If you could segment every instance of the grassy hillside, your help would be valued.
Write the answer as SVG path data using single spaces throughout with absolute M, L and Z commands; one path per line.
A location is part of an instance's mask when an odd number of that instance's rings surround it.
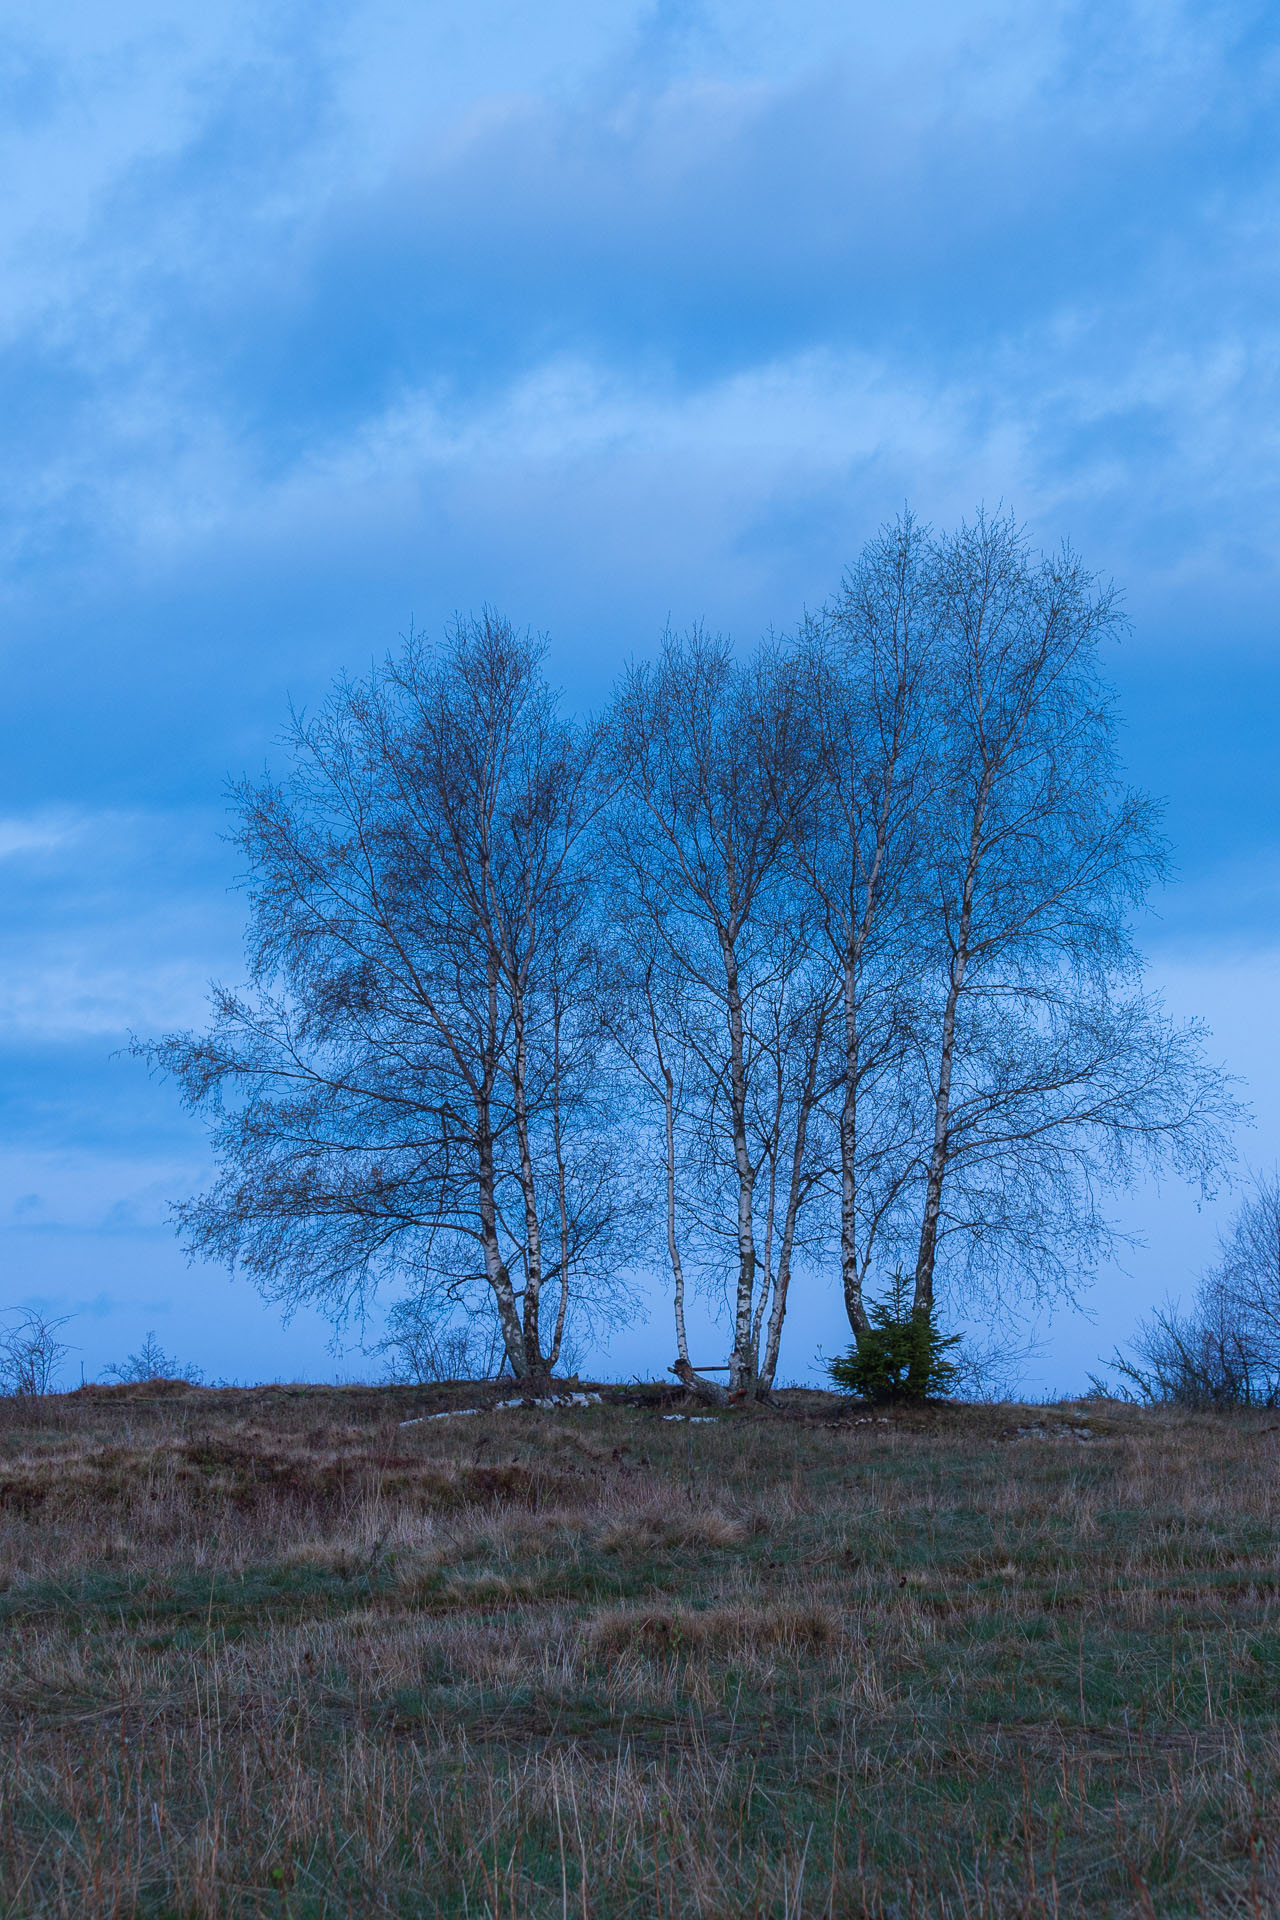
M 1155 1416 L 1115 1407 L 945 1409 L 878 1420 L 818 1394 L 785 1395 L 782 1413 L 676 1421 L 670 1395 L 614 1390 L 605 1406 L 399 1423 L 494 1391 L 126 1388 L 0 1406 L 0 1905 L 4 1915 L 527 1916 L 1270 1914 L 1280 1910 L 1280 1485 L 1274 1424 Z

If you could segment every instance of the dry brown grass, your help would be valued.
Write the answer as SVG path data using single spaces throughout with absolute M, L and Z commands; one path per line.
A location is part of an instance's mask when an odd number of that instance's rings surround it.
M 121 1387 L 0 1409 L 0 1916 L 582 1916 L 868 1916 L 1267 1915 L 1280 1911 L 1280 1440 L 1263 1421 L 1154 1416 L 1106 1406 L 1058 1413 L 972 1408 L 855 1424 L 826 1396 L 793 1396 L 784 1417 L 732 1415 L 711 1426 L 665 1424 L 642 1393 L 585 1412 L 506 1413 L 401 1427 L 408 1415 L 472 1397 L 363 1389 L 222 1391 Z
M 701 1610 L 688 1606 L 634 1608 L 601 1613 L 591 1622 L 588 1636 L 593 1652 L 606 1655 L 638 1650 L 645 1654 L 692 1656 L 713 1653 L 730 1653 L 744 1659 L 755 1658 L 762 1649 L 818 1650 L 834 1646 L 841 1637 L 841 1619 L 834 1609 L 817 1604 L 782 1603 L 712 1607 Z

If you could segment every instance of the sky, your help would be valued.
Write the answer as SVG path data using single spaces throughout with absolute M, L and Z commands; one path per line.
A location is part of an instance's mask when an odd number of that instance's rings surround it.
M 1113 660 L 1131 776 L 1164 799 L 1180 877 L 1139 930 L 1156 986 L 1211 1027 L 1210 1053 L 1242 1078 L 1255 1123 L 1239 1137 L 1242 1169 L 1280 1157 L 1278 705 L 1280 14 L 1265 4 L 860 3 L 439 0 L 231 0 L 200 10 L 181 0 L 7 0 L 0 40 L 0 1303 L 70 1314 L 68 1378 L 125 1358 L 148 1332 L 213 1378 L 361 1377 L 377 1366 L 305 1313 L 285 1327 L 244 1282 L 185 1263 L 167 1215 L 209 1172 L 201 1130 L 122 1048 L 130 1035 L 199 1023 L 208 980 L 238 977 L 243 909 L 223 831 L 225 779 L 269 760 L 290 702 L 315 704 L 335 674 L 486 602 L 549 636 L 551 673 L 577 708 L 602 701 L 619 663 L 696 618 L 747 645 L 827 598 L 864 540 L 906 503 L 938 526 L 1002 503 L 1046 546 L 1065 539 L 1122 588 L 1132 629 Z M 1233 1201 L 1202 1202 L 1173 1183 L 1127 1196 L 1117 1211 L 1142 1243 L 1099 1277 L 1084 1311 L 1041 1322 L 1028 1390 L 1074 1389 L 1153 1303 L 1192 1289 Z M 782 1370 L 799 1379 L 847 1337 L 831 1292 L 815 1279 L 795 1308 Z M 672 1341 L 662 1298 L 594 1362 L 617 1375 L 665 1368 Z

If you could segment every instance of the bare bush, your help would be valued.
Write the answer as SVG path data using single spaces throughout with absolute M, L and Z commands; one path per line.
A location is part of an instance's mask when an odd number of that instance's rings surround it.
M 1146 1402 L 1173 1404 L 1193 1408 L 1280 1405 L 1280 1175 L 1257 1175 L 1220 1241 L 1219 1260 L 1203 1278 L 1191 1308 L 1184 1312 L 1169 1307 L 1156 1311 L 1140 1329 L 1133 1342 L 1135 1358 L 1117 1352 L 1110 1365 L 1123 1381 L 1122 1393 Z
M 17 1323 L 0 1334 L 0 1392 L 12 1395 L 44 1395 L 55 1390 L 59 1368 L 70 1348 L 57 1338 L 59 1330 L 68 1323 L 70 1316 L 50 1319 L 33 1310 L 12 1310 L 18 1313 Z
M 1045 1346 L 1041 1340 L 1026 1334 L 1020 1323 L 1011 1322 L 991 1325 L 980 1335 L 970 1328 L 964 1331 L 952 1363 L 955 1370 L 949 1393 L 950 1398 L 972 1404 L 995 1404 L 1016 1401 L 1027 1364 L 1044 1357 Z
M 204 1372 L 192 1363 L 182 1363 L 166 1354 L 156 1337 L 154 1330 L 149 1330 L 140 1349 L 127 1357 L 123 1363 L 113 1363 L 104 1370 L 104 1377 L 122 1383 L 144 1383 L 156 1380 L 181 1380 L 193 1384 L 201 1384 Z
M 1203 1298 L 1188 1314 L 1169 1308 L 1156 1310 L 1133 1338 L 1134 1358 L 1117 1351 L 1110 1365 L 1122 1380 L 1119 1393 L 1095 1380 L 1093 1385 L 1112 1396 L 1152 1404 L 1174 1405 L 1195 1410 L 1255 1405 L 1272 1407 L 1280 1402 L 1280 1381 L 1257 1361 L 1237 1328 L 1226 1319 L 1206 1313 Z
M 407 1299 L 397 1302 L 388 1313 L 385 1334 L 371 1350 L 385 1359 L 388 1380 L 394 1383 L 420 1385 L 453 1380 L 494 1378 L 502 1368 L 505 1356 L 501 1330 L 493 1316 L 458 1319 L 429 1300 Z
M 1206 1281 L 1206 1300 L 1211 1312 L 1232 1327 L 1253 1356 L 1255 1370 L 1263 1369 L 1280 1380 L 1280 1174 L 1255 1174 L 1251 1189 L 1239 1204 L 1230 1226 L 1220 1239 L 1219 1262 Z

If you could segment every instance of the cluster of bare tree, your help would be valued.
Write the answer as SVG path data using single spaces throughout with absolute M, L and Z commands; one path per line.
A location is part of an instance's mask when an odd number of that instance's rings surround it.
M 245 1269 L 269 1297 L 350 1313 L 389 1275 L 425 1301 L 492 1315 L 513 1373 L 534 1379 L 557 1365 L 569 1315 L 625 1311 L 626 1276 L 660 1251 L 673 1287 L 680 1377 L 709 1396 L 766 1390 L 774 1378 L 792 1277 L 831 1252 L 855 1337 L 880 1280 L 905 1271 L 916 1313 L 932 1314 L 942 1283 L 992 1300 L 1071 1289 L 1109 1243 L 1102 1194 L 1150 1161 L 1201 1176 L 1220 1156 L 1233 1104 L 1193 1025 L 1174 1024 L 1146 992 L 1128 925 L 1166 858 L 1150 803 L 1123 785 L 1099 650 L 1118 625 L 1113 598 L 1069 555 L 1035 555 L 1011 521 L 984 517 L 941 539 L 906 516 L 866 548 L 828 609 L 745 660 L 701 630 L 665 642 L 655 661 L 630 668 L 601 719 L 566 719 L 540 677 L 541 646 L 492 615 L 462 623 L 438 650 L 413 639 L 364 681 L 340 683 L 317 718 L 292 725 L 288 772 L 234 790 L 250 905 L 247 987 L 217 992 L 208 1032 L 172 1035 L 144 1049 L 212 1123 L 220 1175 L 180 1216 L 189 1247 Z M 732 1314 L 727 1388 L 694 1374 L 684 1329 L 685 1288 L 726 1282 Z

